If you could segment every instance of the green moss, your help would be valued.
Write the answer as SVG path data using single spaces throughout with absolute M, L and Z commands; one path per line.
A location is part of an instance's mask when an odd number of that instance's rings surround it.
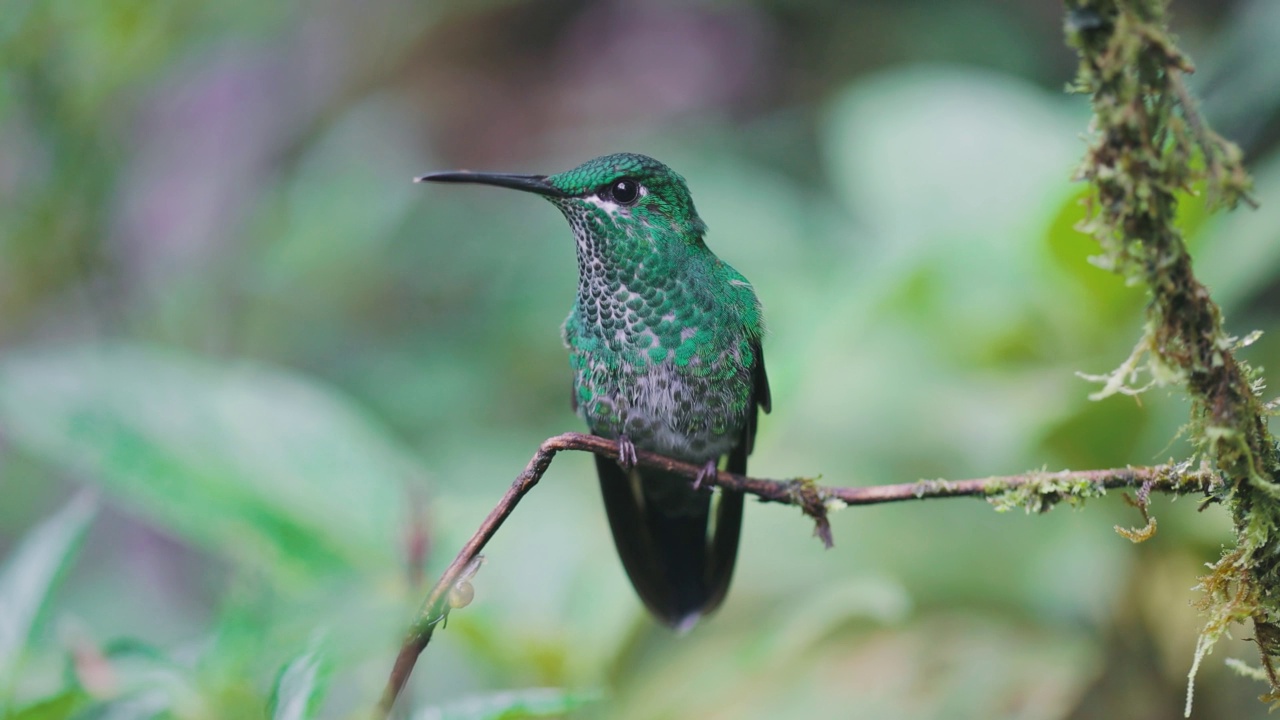
M 1078 477 L 1071 477 L 1064 473 L 1043 473 L 1036 475 L 1031 475 L 1029 481 L 1011 487 L 999 480 L 990 481 L 985 488 L 988 502 L 1000 513 L 1020 509 L 1027 513 L 1041 513 L 1064 501 L 1074 507 L 1080 507 L 1086 499 L 1106 495 L 1106 489 L 1103 484 Z

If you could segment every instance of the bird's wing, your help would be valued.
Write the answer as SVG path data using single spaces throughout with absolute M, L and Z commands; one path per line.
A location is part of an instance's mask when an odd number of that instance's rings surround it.
M 771 410 L 771 395 L 761 343 L 758 339 L 751 344 L 753 360 L 751 371 L 752 379 L 752 394 L 748 402 L 748 417 L 738 443 L 730 453 L 726 468 L 730 472 L 746 474 L 746 457 L 752 452 L 758 424 L 759 410 L 769 414 Z

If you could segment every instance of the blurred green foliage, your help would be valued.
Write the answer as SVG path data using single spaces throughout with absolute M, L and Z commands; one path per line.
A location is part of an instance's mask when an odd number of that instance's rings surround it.
M 1074 66 L 1054 4 L 1004 2 L 665 4 L 567 2 L 297 3 L 13 0 L 0 18 L 0 498 L 0 718 L 363 717 L 377 696 L 427 579 L 446 564 L 544 437 L 581 426 L 568 407 L 568 365 L 557 335 L 574 290 L 573 249 L 561 218 L 540 200 L 478 189 L 445 193 L 408 183 L 413 174 L 452 167 L 550 173 L 602 153 L 630 149 L 659 157 L 687 177 L 715 250 L 751 279 L 765 304 L 775 412 L 765 419 L 751 469 L 761 476 L 821 475 L 828 484 L 864 484 L 1147 463 L 1184 456 L 1185 401 L 1157 394 L 1091 403 L 1076 372 L 1105 373 L 1127 355 L 1140 331 L 1143 292 L 1088 264 L 1097 246 L 1076 231 L 1082 189 L 1070 182 L 1089 117 L 1084 99 L 1061 94 Z M 1135 547 L 1110 529 L 1139 519 L 1116 498 L 1030 518 L 960 500 L 848 510 L 833 516 L 836 549 L 825 553 L 794 508 L 750 507 L 735 586 L 721 613 L 685 637 L 670 637 L 645 617 L 615 559 L 587 458 L 563 457 L 491 544 L 471 606 L 454 614 L 420 662 L 406 700 L 417 717 L 574 717 L 1178 718 L 1199 620 L 1189 605 L 1193 580 L 1231 534 L 1221 509 L 1157 499 L 1158 536 Z M 1280 366 L 1280 166 L 1275 3 L 1176 1 L 1175 27 L 1201 65 L 1199 93 L 1220 132 L 1244 140 L 1262 209 L 1214 217 L 1187 195 L 1182 218 L 1200 273 L 1224 307 L 1231 332 L 1269 331 L 1245 354 L 1254 365 Z M 1223 642 L 1198 679 L 1196 717 L 1262 718 L 1261 685 L 1228 672 L 1221 659 L 1254 655 L 1245 641 Z

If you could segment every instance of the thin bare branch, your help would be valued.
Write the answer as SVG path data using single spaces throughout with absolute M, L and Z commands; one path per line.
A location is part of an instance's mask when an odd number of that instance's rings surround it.
M 1046 472 L 955 481 L 927 480 L 901 484 L 858 487 L 824 487 L 807 478 L 784 480 L 758 479 L 721 471 L 714 480 L 715 485 L 757 496 L 761 501 L 795 505 L 816 522 L 815 533 L 829 549 L 833 544 L 827 512 L 847 506 L 964 496 L 986 498 L 1001 507 L 1019 507 L 1043 512 L 1062 500 L 1099 496 L 1112 488 L 1131 487 L 1172 494 L 1208 493 L 1219 482 L 1212 472 L 1179 464 L 1101 470 Z M 483 549 L 522 498 L 538 483 L 559 451 L 584 451 L 616 460 L 618 452 L 616 441 L 580 433 L 566 433 L 545 440 L 505 494 L 432 588 L 399 652 L 374 717 L 387 718 L 436 627 L 444 623 L 451 609 L 450 597 L 456 587 L 468 580 Z M 696 478 L 701 466 L 636 449 L 637 464 Z

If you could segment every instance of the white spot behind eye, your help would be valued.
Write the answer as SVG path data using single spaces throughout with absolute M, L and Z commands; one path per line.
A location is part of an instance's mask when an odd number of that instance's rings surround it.
M 591 195 L 583 198 L 585 202 L 597 206 L 611 216 L 617 215 L 622 208 L 619 204 L 610 200 L 603 199 L 597 195 Z

